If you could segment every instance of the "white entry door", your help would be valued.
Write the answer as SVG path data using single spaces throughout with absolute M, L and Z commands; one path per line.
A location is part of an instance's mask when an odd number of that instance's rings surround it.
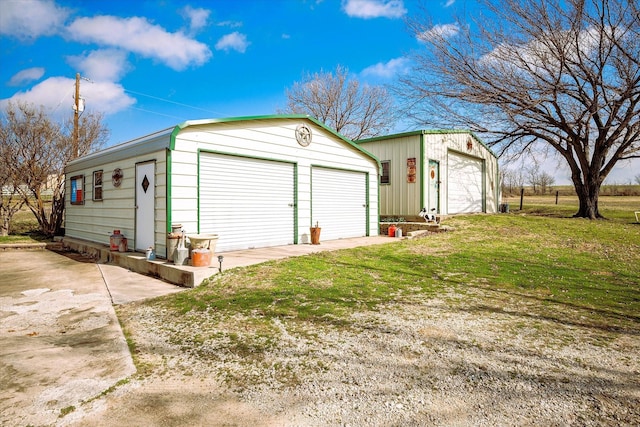
M 151 247 L 155 247 L 154 237 L 155 231 L 155 162 L 136 164 L 136 186 L 135 190 L 136 206 L 135 251 L 143 251 Z
M 440 213 L 439 195 L 440 181 L 440 177 L 439 162 L 434 160 L 429 160 L 428 183 L 428 200 L 429 200 L 427 208 L 429 214 L 433 213 L 436 214 Z

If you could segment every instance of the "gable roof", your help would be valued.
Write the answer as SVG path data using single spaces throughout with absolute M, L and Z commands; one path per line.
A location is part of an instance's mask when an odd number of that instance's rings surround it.
M 420 135 L 447 134 L 468 134 L 488 150 L 491 154 L 491 155 L 497 159 L 498 157 L 489 146 L 485 143 L 473 132 L 469 130 L 457 129 L 448 130 L 442 129 L 438 129 L 434 130 L 418 130 L 383 136 L 374 137 L 355 141 L 358 144 L 385 141 L 391 139 L 403 137 Z
M 318 126 L 353 148 L 376 161 L 379 169 L 381 167 L 379 159 L 365 149 L 313 117 L 308 115 L 264 115 L 260 116 L 246 116 L 226 118 L 192 120 L 186 121 L 175 126 L 158 131 L 151 134 L 118 144 L 73 160 L 64 168 L 66 172 L 94 166 L 123 158 L 136 156 L 164 149 L 174 150 L 175 146 L 175 141 L 180 132 L 189 127 L 241 122 L 250 122 L 266 120 L 286 120 L 290 119 L 307 120 Z
M 271 115 L 249 116 L 245 116 L 217 119 L 207 119 L 186 121 L 174 127 L 171 136 L 171 142 L 169 147 L 172 151 L 175 146 L 175 139 L 182 129 L 192 126 L 197 126 L 222 123 L 230 123 L 246 121 L 274 120 L 289 119 L 302 119 L 310 121 L 367 156 L 375 160 L 380 167 L 379 159 L 374 155 L 358 145 L 357 143 L 349 139 L 323 123 L 311 115 L 296 114 L 290 115 Z

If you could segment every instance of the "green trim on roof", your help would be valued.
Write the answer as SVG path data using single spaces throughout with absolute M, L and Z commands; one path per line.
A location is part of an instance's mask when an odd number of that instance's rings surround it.
M 175 150 L 175 140 L 180 131 L 188 127 L 215 124 L 230 123 L 246 121 L 271 120 L 291 119 L 298 120 L 303 119 L 308 120 L 327 131 L 366 155 L 376 161 L 379 171 L 382 167 L 379 159 L 374 155 L 358 145 L 357 143 L 347 138 L 324 124 L 312 116 L 300 114 L 295 114 L 291 115 L 269 115 L 251 116 L 211 119 L 189 120 L 175 126 L 171 134 L 169 150 Z
M 297 114 L 295 115 L 271 115 L 249 116 L 225 118 L 192 120 L 186 121 L 175 126 L 158 131 L 151 134 L 111 146 L 105 149 L 74 160 L 68 164 L 66 169 L 74 170 L 72 166 L 76 164 L 81 164 L 89 159 L 95 158 L 99 158 L 107 154 L 120 153 L 123 149 L 134 150 L 134 155 L 167 148 L 171 151 L 175 150 L 176 138 L 181 131 L 187 127 L 248 121 L 269 120 L 281 120 L 285 119 L 298 120 L 308 120 L 367 156 L 377 162 L 379 172 L 381 169 L 381 165 L 380 161 L 376 156 L 354 142 L 324 124 L 317 119 L 308 115 Z M 156 146 L 151 147 L 148 141 L 154 141 Z M 169 136 L 168 147 L 165 138 Z M 87 167 L 85 166 L 78 166 L 81 168 Z
M 420 135 L 439 134 L 469 134 L 483 146 L 497 159 L 498 157 L 489 146 L 478 137 L 473 131 L 461 129 L 453 129 L 449 130 L 443 129 L 437 129 L 433 130 L 419 130 L 383 136 L 374 137 L 356 141 L 357 144 L 374 142 L 403 137 Z

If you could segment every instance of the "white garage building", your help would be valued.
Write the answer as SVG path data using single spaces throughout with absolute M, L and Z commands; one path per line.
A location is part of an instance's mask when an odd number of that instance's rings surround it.
M 187 233 L 210 233 L 219 235 L 216 252 L 282 245 L 310 243 L 310 226 L 320 225 L 322 240 L 378 235 L 378 178 L 380 164 L 377 158 L 308 115 L 246 117 L 226 119 L 189 121 L 171 128 L 97 152 L 70 162 L 66 169 L 66 207 L 65 236 L 107 244 L 114 229 L 118 229 L 127 237 L 130 249 L 143 251 L 152 245 L 159 256 L 166 256 L 166 239 L 172 224 L 181 224 Z
M 447 215 L 452 214 L 480 212 L 494 213 L 498 211 L 499 195 L 498 161 L 496 156 L 482 141 L 469 131 L 438 131 L 421 130 L 411 132 L 356 141 L 359 145 L 380 159 L 382 167 L 382 173 L 380 179 L 380 217 L 415 217 L 424 206 L 430 212 Z

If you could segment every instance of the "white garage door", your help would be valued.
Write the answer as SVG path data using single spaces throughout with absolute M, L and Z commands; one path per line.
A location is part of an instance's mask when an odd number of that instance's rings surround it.
M 448 205 L 448 214 L 463 213 L 482 212 L 484 207 L 483 198 L 483 160 L 451 152 L 448 152 L 448 179 L 447 183 Z
M 316 226 L 316 221 L 321 228 L 321 241 L 352 237 L 361 237 L 367 235 L 367 198 L 366 173 L 339 170 L 317 167 L 312 167 L 312 225 Z
M 216 251 L 224 251 L 292 244 L 294 243 L 294 164 L 265 160 L 253 159 L 221 154 L 200 153 L 199 187 L 199 215 L 200 233 L 213 233 L 219 235 Z

